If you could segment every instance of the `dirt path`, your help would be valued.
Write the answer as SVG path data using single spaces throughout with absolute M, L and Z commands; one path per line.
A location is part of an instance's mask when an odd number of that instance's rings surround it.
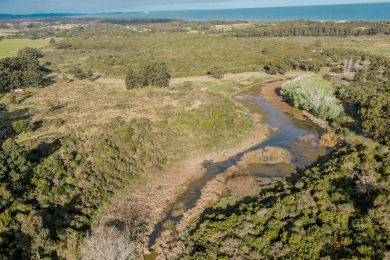
M 199 76 L 197 77 L 172 78 L 169 84 L 180 84 L 186 82 L 195 82 L 199 83 L 206 82 L 216 82 L 221 81 L 208 76 Z M 239 80 L 251 78 L 261 78 L 267 75 L 263 72 L 242 72 L 244 73 L 225 74 L 223 80 Z M 122 79 L 114 79 L 100 78 L 95 81 L 96 83 L 107 84 L 125 84 L 125 81 Z

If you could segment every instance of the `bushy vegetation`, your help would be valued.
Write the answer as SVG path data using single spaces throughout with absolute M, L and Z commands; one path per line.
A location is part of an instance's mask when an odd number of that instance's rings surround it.
M 185 239 L 186 247 L 183 259 L 232 259 L 236 258 L 257 259 L 267 258 L 318 259 L 325 257 L 336 259 L 349 259 L 353 258 L 370 259 L 383 259 L 390 249 L 390 225 L 388 219 L 390 200 L 390 155 L 387 147 L 379 147 L 373 151 L 361 145 L 349 145 L 339 149 L 320 163 L 287 179 L 263 188 L 256 196 L 237 199 L 224 198 L 212 208 L 205 211 L 198 221 L 190 228 L 188 237 Z
M 41 65 L 39 59 L 43 57 L 42 53 L 35 49 L 30 48 L 26 48 L 20 51 L 19 51 L 17 56 L 13 58 L 7 58 L 0 60 L 0 93 L 8 92 L 16 88 L 34 87 L 43 84 L 44 78 L 48 71 L 46 68 Z
M 344 102 L 348 110 L 350 116 L 355 119 L 354 131 L 361 132 L 366 136 L 370 137 L 383 144 L 390 145 L 390 131 L 389 127 L 390 123 L 390 100 L 389 85 L 387 84 L 371 82 L 356 82 L 349 86 L 339 86 L 338 93 L 339 98 Z
M 214 66 L 212 67 L 208 70 L 207 75 L 216 79 L 223 79 L 223 78 L 225 74 L 225 72 L 223 68 L 218 66 Z
M 7 139 L 0 150 L 0 258 L 26 259 L 47 258 L 75 258 L 81 254 L 80 248 L 83 244 L 83 239 L 91 229 L 91 222 L 96 219 L 97 211 L 119 191 L 125 189 L 129 192 L 136 184 L 145 183 L 147 172 L 151 174 L 164 168 L 167 164 L 194 154 L 219 148 L 241 140 L 252 128 L 251 120 L 234 101 L 222 94 L 212 93 L 187 86 L 177 86 L 171 89 L 159 88 L 131 93 L 115 86 L 98 87 L 90 82 L 66 83 L 53 84 L 50 88 L 34 89 L 30 98 L 18 104 L 7 104 L 0 112 L 0 129 L 7 122 L 15 131 L 15 135 Z M 148 223 L 143 211 L 147 208 L 143 205 L 129 209 L 127 214 L 118 213 L 118 218 L 133 225 L 126 227 L 126 234 L 110 229 L 99 236 L 88 237 L 88 246 L 94 253 L 99 254 L 95 247 L 111 234 L 113 250 L 122 245 L 126 236 L 136 243 L 138 239 L 144 239 L 145 227 Z M 34 129 L 27 107 L 33 110 L 35 120 L 43 120 L 41 128 Z M 188 110 L 188 103 L 197 100 L 198 106 Z M 175 107 L 167 106 L 170 100 L 179 100 Z M 109 116 L 116 110 L 124 119 Z M 77 109 L 66 103 L 67 98 L 71 98 Z M 132 243 L 127 245 L 130 253 L 135 254 Z M 7 95 L 0 98 L 1 103 L 8 101 Z M 141 116 L 150 116 L 153 115 L 154 122 Z M 100 254 L 110 253 L 101 248 Z M 104 117 L 107 121 L 99 122 Z M 82 121 L 78 116 L 84 116 Z M 93 130 L 88 134 L 84 133 Z
M 66 138 L 42 144 L 30 150 L 20 146 L 12 139 L 7 140 L 0 151 L 1 206 L 0 211 L 0 257 L 22 259 L 53 257 L 63 257 L 67 254 L 75 254 L 77 249 L 73 246 L 80 244 L 80 240 L 85 232 L 89 230 L 90 221 L 97 207 L 118 189 L 122 188 L 142 175 L 150 166 L 163 164 L 165 159 L 158 145 L 158 133 L 152 133 L 151 122 L 145 119 L 139 119 L 129 123 L 119 122 L 114 122 L 107 128 L 115 126 L 116 130 L 96 140 L 96 146 L 89 154 L 82 150 L 79 142 Z
M 324 80 L 317 76 L 302 76 L 286 83 L 282 87 L 281 94 L 287 101 L 292 103 L 296 107 L 308 111 L 321 118 L 334 120 L 343 114 L 343 107 L 339 103 L 337 99 L 334 95 L 334 90 L 332 84 L 329 82 Z
M 361 22 L 348 22 L 344 23 L 326 22 L 302 21 L 293 22 L 285 22 L 273 24 L 255 26 L 253 27 L 243 28 L 234 30 L 235 36 L 238 37 L 280 37 L 303 36 L 352 36 L 365 35 L 386 34 L 390 34 L 390 25 L 386 22 L 379 23 Z
M 150 63 L 146 64 L 141 72 L 136 72 L 130 68 L 126 76 L 125 81 L 126 86 L 128 89 L 140 87 L 149 86 L 168 87 L 171 76 L 165 63 L 157 62 L 153 62 L 155 63 Z

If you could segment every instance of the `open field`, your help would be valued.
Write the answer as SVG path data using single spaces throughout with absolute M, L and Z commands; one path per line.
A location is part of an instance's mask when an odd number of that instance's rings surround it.
M 15 56 L 16 55 L 18 50 L 28 47 L 36 48 L 40 48 L 43 47 L 49 43 L 49 39 L 29 40 L 31 39 L 7 39 L 0 41 L 0 58 Z
M 0 36 L 6 36 L 15 32 L 16 32 L 16 30 L 6 29 L 0 29 Z

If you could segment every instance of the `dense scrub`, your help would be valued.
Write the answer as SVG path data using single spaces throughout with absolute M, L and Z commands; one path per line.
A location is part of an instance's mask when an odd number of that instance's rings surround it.
M 7 103 L 3 105 L 0 114 L 0 128 L 8 126 L 13 129 L 14 135 L 5 140 L 0 149 L 0 258 L 26 259 L 47 258 L 73 258 L 80 255 L 80 249 L 83 239 L 90 230 L 92 221 L 96 220 L 99 209 L 123 189 L 130 190 L 135 186 L 145 182 L 147 178 L 163 170 L 167 164 L 201 152 L 213 150 L 233 144 L 238 141 L 249 132 L 252 126 L 250 119 L 232 99 L 219 93 L 210 93 L 188 85 L 174 88 L 157 88 L 141 89 L 129 91 L 108 86 L 104 89 L 89 82 L 77 81 L 66 85 L 56 84 L 49 88 L 31 89 L 31 93 L 20 93 L 16 95 L 18 102 L 25 94 L 29 95 L 28 99 L 13 104 Z M 134 209 L 138 214 L 128 214 L 132 223 L 143 223 L 129 231 L 133 240 L 144 237 L 142 226 L 148 225 L 147 218 L 140 213 L 147 209 L 146 205 L 139 205 Z M 189 100 L 196 102 L 198 106 L 188 107 Z M 77 109 L 66 104 L 69 97 Z M 7 101 L 8 94 L 0 99 L 2 103 Z M 134 120 L 129 112 L 137 111 Z M 123 117 L 111 116 L 117 111 Z M 169 104 L 171 100 L 178 100 L 173 106 Z M 34 125 L 38 120 L 42 123 L 39 127 Z M 100 239 L 108 239 L 105 233 Z M 154 120 L 143 118 L 150 115 Z M 87 240 L 94 244 L 96 240 Z M 52 96 L 57 98 L 54 102 Z
M 125 81 L 126 87 L 129 89 L 133 88 L 149 86 L 168 87 L 171 76 L 165 63 L 161 62 L 156 62 L 152 63 L 149 63 L 145 65 L 142 71 L 135 71 L 130 68 L 126 76 Z
M 390 211 L 390 155 L 387 147 L 378 147 L 373 151 L 361 145 L 349 145 L 339 149 L 316 165 L 289 178 L 262 189 L 256 196 L 237 199 L 223 199 L 214 207 L 205 211 L 197 223 L 190 229 L 183 258 L 190 259 L 222 259 L 241 258 L 252 259 L 273 258 L 318 259 L 322 257 L 330 257 L 334 259 L 349 259 L 353 258 L 382 259 L 390 251 L 390 224 L 387 217 Z
M 19 51 L 17 56 L 13 58 L 7 58 L 0 60 L 0 93 L 4 93 L 16 88 L 23 88 L 33 86 L 38 86 L 42 84 L 45 76 L 48 72 L 46 68 L 41 65 L 39 59 L 43 57 L 42 53 L 35 49 L 30 48 L 26 48 Z
M 31 150 L 21 146 L 11 139 L 5 141 L 0 151 L 1 189 L 0 228 L 0 256 L 21 259 L 51 257 L 65 257 L 76 253 L 77 248 L 84 233 L 89 230 L 91 219 L 96 209 L 116 191 L 124 187 L 143 175 L 151 167 L 162 165 L 166 160 L 159 147 L 159 134 L 152 131 L 150 120 L 140 119 L 129 123 L 115 122 L 106 127 L 112 127 L 116 130 L 96 140 L 96 146 L 88 153 L 82 149 L 82 144 L 68 138 L 41 144 Z
M 386 84 L 375 82 L 356 82 L 349 86 L 339 86 L 338 92 L 338 96 L 345 104 L 348 109 L 349 114 L 355 121 L 355 126 L 351 126 L 357 131 L 361 131 L 366 136 L 370 137 L 383 144 L 390 145 L 390 95 L 389 91 L 390 89 L 388 83 Z
M 321 118 L 333 120 L 337 118 L 343 114 L 343 109 L 334 95 L 334 90 L 331 83 L 316 76 L 302 76 L 286 83 L 282 85 L 281 94 L 287 101 L 292 103 L 296 107 L 308 111 Z
M 386 22 L 379 23 L 361 22 L 350 22 L 342 23 L 328 22 L 299 21 L 295 22 L 287 22 L 272 24 L 265 26 L 259 26 L 240 29 L 236 29 L 234 32 L 236 37 L 280 37 L 303 36 L 352 36 L 365 35 L 386 34 L 390 34 L 390 25 Z

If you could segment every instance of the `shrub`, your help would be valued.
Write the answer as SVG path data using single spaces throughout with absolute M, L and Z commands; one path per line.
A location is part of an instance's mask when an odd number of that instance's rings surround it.
M 130 68 L 127 73 L 125 80 L 126 87 L 129 89 L 148 86 L 168 87 L 171 76 L 165 63 L 157 62 L 151 63 L 145 65 L 142 72 L 137 72 Z
M 24 120 L 19 120 L 12 123 L 12 127 L 16 134 L 20 134 L 27 131 L 31 131 L 33 127 L 29 120 L 27 119 L 22 119 Z
M 125 84 L 127 89 L 137 88 L 145 86 L 145 83 L 144 76 L 137 72 L 135 72 L 130 68 L 128 71 L 128 72 L 125 79 Z
M 334 95 L 331 83 L 317 76 L 302 76 L 286 83 L 282 86 L 281 93 L 282 96 L 296 107 L 308 111 L 321 118 L 333 120 L 343 115 L 343 109 Z
M 43 55 L 38 50 L 30 48 L 26 48 L 18 52 L 17 56 L 12 58 L 7 58 L 0 60 L 0 93 L 4 93 L 16 88 L 34 87 L 42 84 L 45 76 L 49 70 L 40 65 L 39 60 Z
M 280 74 L 283 75 L 285 74 L 287 70 L 287 66 L 284 64 L 270 64 L 265 66 L 264 65 L 264 70 L 267 74 L 276 75 Z
M 223 78 L 225 74 L 224 70 L 223 68 L 218 66 L 213 66 L 215 67 L 210 68 L 208 72 L 207 71 L 207 75 L 212 77 L 216 79 L 223 79 Z
M 86 70 L 78 66 L 74 66 L 68 70 L 68 73 L 72 74 L 73 77 L 77 79 L 88 79 L 92 77 L 93 77 L 93 72 L 90 70 Z
M 159 62 L 156 62 L 145 65 L 144 69 L 143 74 L 145 81 L 144 85 L 148 86 L 151 86 L 168 87 L 171 76 L 165 63 Z

